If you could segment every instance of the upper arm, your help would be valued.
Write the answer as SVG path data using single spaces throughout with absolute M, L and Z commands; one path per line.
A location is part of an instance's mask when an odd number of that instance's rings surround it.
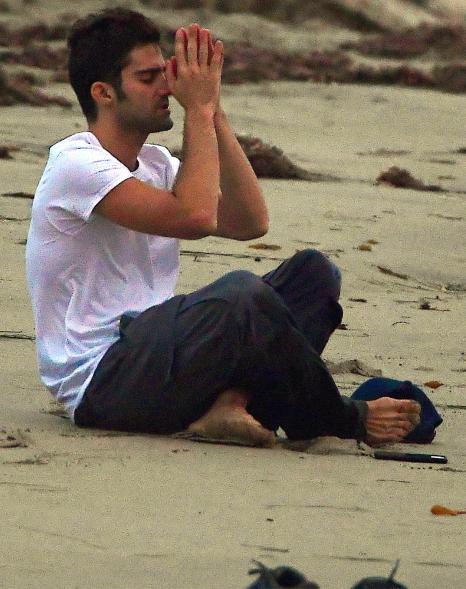
M 118 224 L 136 231 L 170 237 L 192 239 L 203 237 L 213 232 L 212 220 L 202 216 L 202 211 L 188 210 L 182 199 L 176 197 L 176 186 L 172 188 L 178 166 L 165 154 L 168 164 L 163 164 L 159 170 L 160 176 L 158 182 L 162 187 L 155 187 L 150 183 L 139 180 L 118 160 L 109 153 L 96 146 L 91 145 L 69 152 L 61 152 L 55 161 L 50 179 L 48 191 L 53 194 L 52 205 L 57 211 L 64 210 L 71 214 L 71 218 L 78 218 L 88 223 L 96 213 Z
M 112 189 L 95 207 L 95 212 L 124 227 L 145 233 L 178 238 L 193 239 L 203 237 L 211 233 L 212 229 L 207 220 L 186 209 L 181 201 L 176 197 L 175 193 L 164 189 L 156 188 L 133 177 L 125 180 Z

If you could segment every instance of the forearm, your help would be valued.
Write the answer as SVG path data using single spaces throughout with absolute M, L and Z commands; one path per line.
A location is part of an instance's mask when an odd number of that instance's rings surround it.
M 212 113 L 192 109 L 185 112 L 183 147 L 183 162 L 174 189 L 174 195 L 185 205 L 187 214 L 195 214 L 204 217 L 216 226 L 217 221 L 220 180 L 219 148 Z
M 220 108 L 215 115 L 214 123 L 217 138 L 220 169 L 220 186 L 222 194 L 218 210 L 218 227 L 217 234 L 236 239 L 251 239 L 262 235 L 268 231 L 268 217 L 267 208 L 256 176 L 247 158 L 239 144 L 224 112 Z

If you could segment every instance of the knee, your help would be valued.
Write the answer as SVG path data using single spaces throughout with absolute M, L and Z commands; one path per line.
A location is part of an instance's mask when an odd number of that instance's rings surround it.
M 258 295 L 266 294 L 273 291 L 262 279 L 262 278 L 251 272 L 243 270 L 236 270 L 238 271 L 233 271 L 224 276 L 224 279 L 227 284 L 228 292 L 233 295 L 238 299 L 245 299 L 253 298 Z
M 278 314 L 279 308 L 283 307 L 283 301 L 271 286 L 264 282 L 262 278 L 249 271 L 239 270 L 228 273 L 224 278 L 229 295 L 229 299 L 234 308 L 238 310 L 243 309 L 264 308 L 271 309 Z
M 297 253 L 294 257 L 301 268 L 312 280 L 323 280 L 331 290 L 339 294 L 340 293 L 342 276 L 338 267 L 323 253 L 315 249 L 306 249 Z
M 244 344 L 251 354 L 262 354 L 264 349 L 272 340 L 285 332 L 293 321 L 290 311 L 279 294 L 259 276 L 247 271 L 234 271 L 228 277 L 231 287 L 231 294 L 229 303 L 230 319 L 240 334 L 240 341 Z

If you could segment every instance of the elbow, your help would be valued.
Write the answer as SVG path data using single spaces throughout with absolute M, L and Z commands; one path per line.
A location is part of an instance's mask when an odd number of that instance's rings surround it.
M 269 229 L 269 222 L 268 218 L 264 220 L 262 224 L 257 227 L 257 230 L 255 238 L 262 237 L 266 235 L 268 233 Z
M 256 223 L 254 227 L 249 228 L 247 231 L 243 232 L 235 238 L 241 241 L 246 241 L 259 238 L 264 236 L 268 233 L 269 229 L 269 221 L 268 217 L 260 220 L 260 222 Z
M 217 229 L 217 219 L 216 215 L 205 213 L 200 213 L 198 212 L 194 215 L 190 217 L 189 224 L 189 235 L 185 238 L 194 240 L 203 238 L 216 233 Z
M 269 216 L 267 211 L 265 211 L 263 215 L 261 215 L 256 224 L 256 234 L 254 238 L 262 237 L 268 233 L 269 229 Z

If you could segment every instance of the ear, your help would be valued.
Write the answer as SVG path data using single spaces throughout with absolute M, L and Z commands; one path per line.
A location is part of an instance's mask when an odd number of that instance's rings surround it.
M 98 81 L 93 83 L 90 89 L 91 96 L 98 106 L 107 107 L 111 105 L 115 98 L 115 93 L 113 88 L 109 83 Z

